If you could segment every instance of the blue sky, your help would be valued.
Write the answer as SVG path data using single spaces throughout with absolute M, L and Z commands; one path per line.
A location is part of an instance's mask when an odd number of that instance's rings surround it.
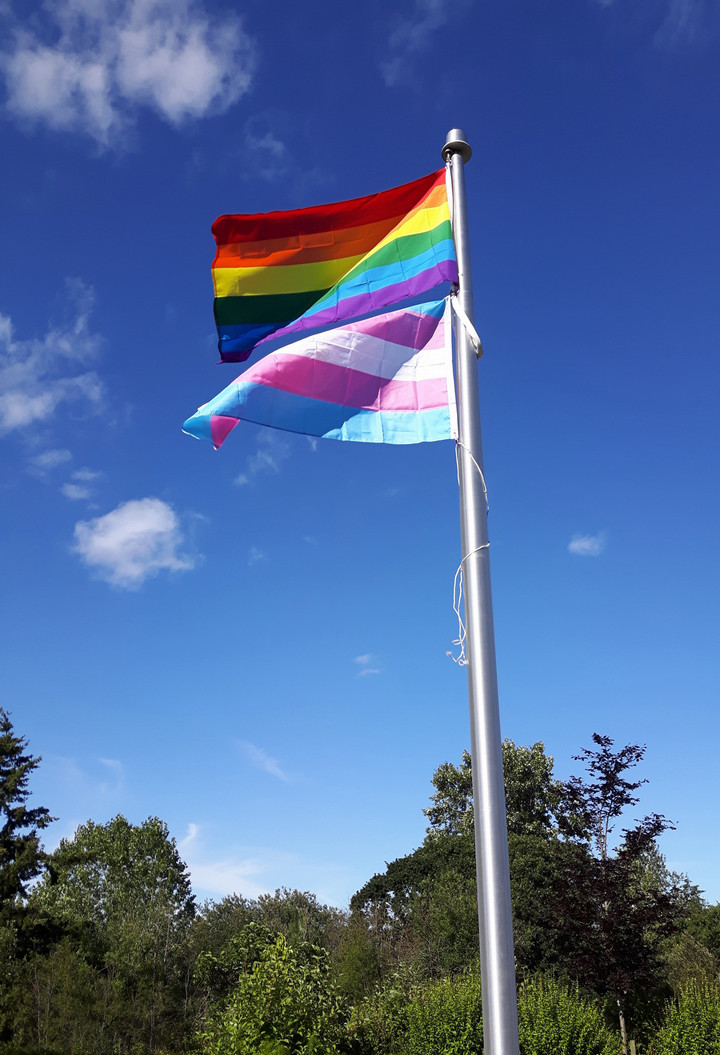
M 3 704 L 43 762 L 34 779 L 35 798 L 57 815 L 48 846 L 89 818 L 161 816 L 179 842 L 200 898 L 297 886 L 341 906 L 368 877 L 421 842 L 432 771 L 468 745 L 466 674 L 447 657 L 457 630 L 451 605 L 459 537 L 454 451 L 450 442 L 397 449 L 310 440 L 241 423 L 219 452 L 180 433 L 182 420 L 234 378 L 234 367 L 216 365 L 210 273 L 216 215 L 293 208 L 361 195 L 409 181 L 437 168 L 447 129 L 464 127 L 475 153 L 467 169 L 477 326 L 486 347 L 480 377 L 503 734 L 522 744 L 543 740 L 561 778 L 578 770 L 572 759 L 596 732 L 647 745 L 641 810 L 663 812 L 678 825 L 661 842 L 669 863 L 720 899 L 718 832 L 718 322 L 720 12 L 712 0 L 410 0 L 349 6 L 321 2 L 233 5 L 205 0 L 70 0 L 0 3 L 2 278 L 0 284 L 0 440 L 2 447 Z

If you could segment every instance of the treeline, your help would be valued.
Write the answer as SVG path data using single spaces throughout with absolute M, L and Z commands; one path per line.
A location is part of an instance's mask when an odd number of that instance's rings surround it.
M 29 779 L 39 763 L 0 709 L 0 1052 L 18 1055 L 182 1055 L 462 1055 L 482 1052 L 470 757 L 440 766 L 434 776 L 426 839 L 415 852 L 392 862 L 354 895 L 348 912 L 320 904 L 313 894 L 283 889 L 254 900 L 237 894 L 197 906 L 187 870 L 164 823 L 154 817 L 137 826 L 119 816 L 103 826 L 89 821 L 48 856 L 41 849 L 41 832 L 52 820 L 47 808 L 28 809 Z M 634 1044 L 639 1055 L 720 1055 L 720 905 L 709 906 L 687 877 L 670 872 L 655 842 L 670 823 L 657 813 L 618 831 L 623 813 L 637 802 L 634 770 L 645 750 L 634 744 L 616 750 L 610 738 L 594 735 L 593 746 L 577 755 L 584 775 L 559 783 L 542 745 L 503 744 L 522 1055 L 615 1055 Z

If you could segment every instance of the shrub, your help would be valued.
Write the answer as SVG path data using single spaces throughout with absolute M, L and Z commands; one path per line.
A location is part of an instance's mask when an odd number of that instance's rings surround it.
M 653 1055 L 720 1055 L 720 983 L 709 984 L 692 983 L 680 991 L 679 996 L 668 1004 L 664 1021 L 653 1043 Z
M 249 973 L 241 975 L 225 1006 L 211 1018 L 198 1038 L 198 1046 L 205 1055 L 338 1055 L 345 1050 L 346 1012 L 329 978 L 329 959 L 324 949 L 306 943 L 293 950 L 282 936 L 263 950 Z
M 539 977 L 528 980 L 521 986 L 518 997 L 518 1012 L 521 1055 L 617 1055 L 620 1047 L 619 1038 L 609 1030 L 599 1008 L 581 995 L 578 987 L 567 988 L 550 979 Z
M 407 1008 L 407 1037 L 402 1049 L 404 1055 L 481 1055 L 483 1048 L 480 978 L 476 971 L 471 971 L 461 977 L 444 979 L 419 988 L 414 994 Z

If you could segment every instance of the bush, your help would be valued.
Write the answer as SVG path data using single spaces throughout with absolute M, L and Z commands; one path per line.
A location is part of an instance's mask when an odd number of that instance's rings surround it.
M 364 1028 L 356 1033 L 362 1041 L 362 1050 L 377 1055 L 483 1055 L 483 1034 L 480 976 L 476 969 L 464 975 L 408 989 L 379 990 L 374 999 L 364 1003 L 361 1017 Z M 535 978 L 521 986 L 518 997 L 518 1012 L 521 1055 L 619 1055 L 619 1038 L 606 1026 L 601 1010 L 581 994 L 577 987 L 567 988 L 549 979 Z M 388 1029 L 388 1012 L 393 1027 Z
M 241 975 L 225 1006 L 212 1017 L 198 1038 L 198 1046 L 205 1055 L 339 1055 L 346 1050 L 346 1013 L 341 1001 L 329 978 L 329 961 L 326 951 L 309 943 L 292 950 L 282 936 L 275 943 L 265 948 L 249 973 Z
M 705 984 L 691 983 L 680 992 L 679 996 L 668 1005 L 664 1022 L 653 1043 L 653 1055 L 720 1055 L 720 983 Z
M 552 980 L 540 977 L 529 980 L 521 986 L 518 996 L 518 1012 L 521 1055 L 617 1055 L 620 1047 L 619 1038 L 609 1030 L 599 1008 L 581 995 L 578 987 L 566 988 Z
M 407 1011 L 407 1037 L 402 1049 L 404 1055 L 482 1055 L 483 1045 L 480 977 L 476 971 L 471 971 L 461 977 L 435 982 L 418 989 L 409 1003 Z

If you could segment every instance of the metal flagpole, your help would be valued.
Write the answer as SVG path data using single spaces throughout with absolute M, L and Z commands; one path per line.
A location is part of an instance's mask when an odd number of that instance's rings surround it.
M 485 1055 L 519 1055 L 517 1008 L 505 800 L 490 576 L 486 489 L 483 475 L 477 367 L 477 356 L 463 321 L 455 317 L 457 393 L 459 428 L 458 457 L 463 572 L 465 596 L 466 650 L 468 669 L 476 863 L 479 922 L 484 1045 Z M 464 166 L 472 152 L 461 129 L 449 131 L 442 155 L 450 163 L 453 203 L 453 229 L 459 268 L 458 301 L 467 318 L 473 322 L 473 304 L 464 176 Z

